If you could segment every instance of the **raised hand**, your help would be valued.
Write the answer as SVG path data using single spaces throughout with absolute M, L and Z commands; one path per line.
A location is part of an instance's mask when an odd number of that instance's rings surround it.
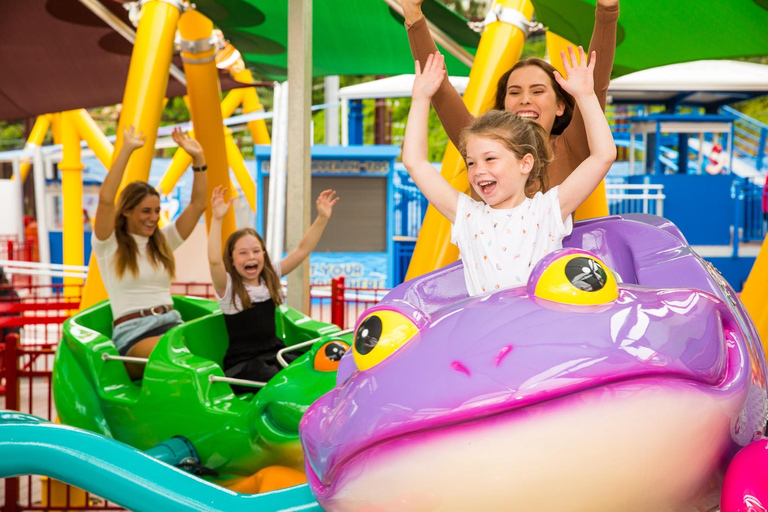
M 421 9 L 421 6 L 424 0 L 402 0 L 400 3 L 403 10 L 403 14 L 406 23 L 410 25 L 419 19 L 423 16 Z
M 203 149 L 199 142 L 191 137 L 179 127 L 175 127 L 172 134 L 172 137 L 176 144 L 187 152 L 194 159 L 203 159 Z
M 412 99 L 426 99 L 431 100 L 432 96 L 437 92 L 446 74 L 446 70 L 444 64 L 444 57 L 439 51 L 434 54 L 429 56 L 424 66 L 424 70 L 421 70 L 420 62 L 416 61 L 415 66 L 415 75 L 412 94 Z
M 554 73 L 555 78 L 564 90 L 576 98 L 589 96 L 594 94 L 594 82 L 593 73 L 595 65 L 596 55 L 594 51 L 591 54 L 588 65 L 583 47 L 579 46 L 579 57 L 578 61 L 573 47 L 569 45 L 568 50 L 570 58 L 570 63 L 567 57 L 565 51 L 561 52 L 564 68 L 568 79 L 563 78 L 557 70 Z
M 318 216 L 327 219 L 331 216 L 334 205 L 338 202 L 340 198 L 336 196 L 336 190 L 328 189 L 320 193 L 316 201 Z
M 232 196 L 228 201 L 224 201 L 224 196 L 228 189 L 220 185 L 213 190 L 211 199 L 212 217 L 218 220 L 222 219 L 228 212 L 233 200 Z
M 123 147 L 131 151 L 140 148 L 144 145 L 146 140 L 141 131 L 137 131 L 133 125 L 124 128 Z

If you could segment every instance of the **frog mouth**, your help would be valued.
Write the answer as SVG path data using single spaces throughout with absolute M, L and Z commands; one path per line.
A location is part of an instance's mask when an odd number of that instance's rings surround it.
M 677 468 L 675 478 L 650 478 L 660 489 L 659 496 L 678 496 L 702 485 L 700 468 L 714 471 L 722 465 L 722 457 L 731 442 L 729 419 L 721 411 L 735 406 L 743 398 L 739 392 L 719 394 L 686 379 L 664 376 L 613 382 L 497 414 L 381 440 L 341 459 L 328 475 L 319 474 L 311 464 L 309 453 L 305 459 L 308 482 L 321 505 L 328 510 L 342 510 L 336 506 L 343 503 L 370 504 L 385 511 L 391 501 L 434 498 L 443 503 L 451 503 L 455 510 L 501 510 L 505 508 L 492 500 L 514 497 L 525 503 L 542 492 L 551 482 L 578 481 L 585 484 L 570 489 L 574 493 L 551 497 L 552 502 L 574 500 L 582 504 L 595 496 L 594 486 L 607 483 L 641 499 L 649 488 L 648 478 L 666 465 Z M 697 461 L 684 471 L 669 462 L 678 460 Z M 601 511 L 623 509 L 615 504 L 594 508 Z M 467 474 L 457 480 L 459 460 Z M 573 510 L 561 503 L 551 510 Z M 460 502 L 468 497 L 480 501 L 473 504 Z M 381 489 L 381 482 L 387 482 L 386 491 Z M 595 417 L 601 419 L 596 429 Z M 412 478 L 417 467 L 419 476 Z
M 267 404 L 260 416 L 261 423 L 269 433 L 271 437 L 281 439 L 284 441 L 293 440 L 298 440 L 298 433 L 299 423 L 308 406 L 287 402 L 278 402 L 280 401 Z

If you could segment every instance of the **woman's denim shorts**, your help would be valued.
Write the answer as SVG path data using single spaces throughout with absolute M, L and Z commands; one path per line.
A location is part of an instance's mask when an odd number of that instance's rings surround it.
M 119 354 L 124 356 L 135 344 L 144 339 L 149 337 L 162 335 L 173 327 L 183 323 L 180 313 L 175 309 L 165 313 L 155 316 L 146 316 L 129 320 L 120 324 L 113 328 L 112 339 L 118 350 Z

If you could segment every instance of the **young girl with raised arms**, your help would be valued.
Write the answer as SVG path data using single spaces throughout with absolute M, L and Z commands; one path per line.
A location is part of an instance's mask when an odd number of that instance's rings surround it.
M 229 345 L 223 361 L 223 369 L 227 377 L 266 382 L 283 368 L 276 359 L 277 352 L 286 346 L 276 335 L 275 316 L 276 306 L 282 303 L 280 277 L 289 273 L 299 266 L 316 247 L 332 213 L 333 207 L 339 200 L 335 191 L 329 189 L 322 192 L 316 202 L 318 216 L 305 234 L 297 247 L 279 262 L 272 262 L 266 250 L 262 237 L 252 228 L 244 228 L 236 231 L 229 236 L 222 254 L 221 239 L 221 227 L 223 218 L 229 210 L 232 200 L 224 201 L 225 189 L 219 186 L 214 189 L 212 196 L 212 216 L 208 240 L 208 253 L 210 272 L 218 302 L 223 313 L 229 338 Z M 248 392 L 254 389 L 241 386 L 232 386 L 235 393 Z
M 547 135 L 539 124 L 504 111 L 490 111 L 479 117 L 461 133 L 460 150 L 466 162 L 470 185 L 484 202 L 478 202 L 453 188 L 427 161 L 427 121 L 431 99 L 440 86 L 445 74 L 443 55 L 436 53 L 428 58 L 422 71 L 417 60 L 411 107 L 404 140 L 403 162 L 413 180 L 431 204 L 452 223 L 452 242 L 458 246 L 463 263 L 465 282 L 470 295 L 475 296 L 524 284 L 536 263 L 547 254 L 562 247 L 562 239 L 572 231 L 571 213 L 590 195 L 607 173 L 616 155 L 613 137 L 594 91 L 593 81 L 594 51 L 588 64 L 583 48 L 579 47 L 579 62 L 573 48 L 569 47 L 570 60 L 561 52 L 568 80 L 556 73 L 555 78 L 562 88 L 573 96 L 584 120 L 590 154 L 561 184 L 547 191 L 546 167 L 551 158 Z

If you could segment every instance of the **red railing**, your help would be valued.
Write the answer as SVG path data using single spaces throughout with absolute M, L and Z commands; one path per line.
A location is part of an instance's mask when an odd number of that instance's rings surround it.
M 317 320 L 335 324 L 343 329 L 352 328 L 357 320 L 366 309 L 376 304 L 388 293 L 390 289 L 378 289 L 346 287 L 344 275 L 332 279 L 330 285 L 310 285 L 311 309 L 309 316 Z M 213 285 L 209 283 L 173 283 L 171 292 L 175 295 L 188 295 L 215 300 Z
M 26 282 L 19 286 L 0 286 L 0 330 L 6 342 L 0 344 L 0 409 L 16 410 L 54 421 L 56 416 L 51 387 L 53 360 L 58 342 L 62 335 L 61 323 L 79 307 L 82 287 L 70 285 L 33 285 Z M 78 489 L 49 479 L 27 476 L 18 478 L 6 478 L 0 489 L 0 512 L 12 512 L 35 510 L 123 510 L 114 504 Z M 381 300 L 388 290 L 352 288 L 344 287 L 344 277 L 333 279 L 332 284 L 311 286 L 312 317 L 318 320 L 334 323 L 342 328 L 351 328 L 364 310 Z M 186 283 L 173 283 L 172 293 L 214 299 L 212 284 Z
M 0 300 L 0 332 L 4 333 L 0 374 L 5 382 L 5 395 L 0 398 L 0 405 L 5 409 L 21 411 L 53 421 L 57 420 L 51 387 L 51 379 L 55 350 L 62 333 L 61 324 L 68 316 L 78 309 L 82 286 L 64 285 L 26 285 L 10 289 L 6 286 Z M 70 487 L 51 479 L 29 476 L 5 479 L 0 489 L 4 512 L 14 512 L 24 510 L 102 510 L 106 509 L 117 510 L 116 506 L 78 489 Z
M 5 235 L 0 237 L 0 260 L 7 260 L 35 262 L 39 261 L 38 244 L 36 239 L 32 238 L 25 240 L 21 240 L 16 236 L 11 236 Z M 12 280 L 13 286 L 27 286 L 32 284 L 32 277 L 27 275 L 14 274 Z

